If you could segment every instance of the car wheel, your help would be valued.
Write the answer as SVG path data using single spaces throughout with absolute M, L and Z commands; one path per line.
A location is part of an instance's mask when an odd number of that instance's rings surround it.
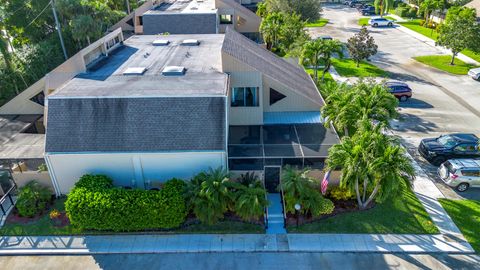
M 389 27 L 392 27 L 393 25 L 392 21 L 391 23 L 390 21 L 388 24 Z
M 463 183 L 459 184 L 456 188 L 456 190 L 460 192 L 464 192 L 464 191 L 468 190 L 469 186 L 469 184 L 467 183 Z
M 446 161 L 446 159 L 442 157 L 438 157 L 434 158 L 431 162 L 432 164 L 436 166 L 440 166 L 442 163 Z
M 408 100 L 408 96 L 401 96 L 400 99 L 401 102 L 404 102 Z
M 374 22 L 373 27 L 378 27 L 378 25 L 379 24 L 375 23 Z

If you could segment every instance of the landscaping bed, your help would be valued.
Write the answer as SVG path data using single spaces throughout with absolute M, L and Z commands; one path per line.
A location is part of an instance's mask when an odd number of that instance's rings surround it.
M 375 205 L 369 209 L 360 211 L 352 208 L 347 204 L 343 209 L 336 213 L 332 213 L 333 216 L 329 216 L 301 225 L 297 228 L 289 221 L 288 231 L 292 233 L 370 233 L 385 234 L 389 233 L 404 234 L 434 234 L 439 232 L 430 217 L 412 191 L 405 189 L 401 195 L 388 200 L 383 203 Z M 337 208 L 338 206 L 338 202 L 334 202 Z
M 439 201 L 443 207 L 447 212 L 457 226 L 476 252 L 480 254 L 480 201 L 474 200 L 458 200 L 440 199 Z
M 470 69 L 475 68 L 476 65 L 468 64 L 455 57 L 454 65 L 450 65 L 451 59 L 451 55 L 430 55 L 426 56 L 413 57 L 414 59 L 422 63 L 435 68 L 452 74 L 461 75 L 466 75 Z

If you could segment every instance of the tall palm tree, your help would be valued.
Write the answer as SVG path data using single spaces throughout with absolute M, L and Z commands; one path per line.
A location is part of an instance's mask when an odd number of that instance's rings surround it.
M 341 167 L 342 175 L 340 186 L 348 189 L 356 194 L 357 201 L 359 209 L 364 209 L 375 199 L 382 201 L 395 194 L 406 184 L 410 187 L 410 180 L 414 178 L 414 170 L 409 159 L 407 158 L 403 149 L 396 140 L 382 133 L 382 129 L 381 125 L 373 125 L 369 119 L 360 122 L 357 132 L 351 137 L 344 137 L 340 144 L 334 145 L 329 151 L 329 155 L 327 161 L 327 169 L 332 170 Z
M 324 77 L 326 72 L 330 69 L 331 65 L 331 59 L 333 54 L 337 54 L 341 57 L 343 57 L 343 46 L 341 42 L 337 40 L 331 40 L 315 39 L 308 42 L 304 44 L 302 52 L 302 59 L 303 64 L 309 65 L 313 67 L 314 73 L 314 79 L 316 83 L 318 80 L 318 69 L 322 63 L 324 67 L 322 75 L 322 82 L 324 81 Z
M 361 108 L 360 113 L 361 119 L 371 119 L 379 122 L 386 126 L 388 126 L 390 120 L 398 116 L 397 108 L 399 103 L 397 98 L 390 93 L 388 91 L 384 86 L 373 81 L 361 81 L 354 85 L 355 91 L 359 95 L 355 98 L 355 102 L 358 103 L 358 107 Z

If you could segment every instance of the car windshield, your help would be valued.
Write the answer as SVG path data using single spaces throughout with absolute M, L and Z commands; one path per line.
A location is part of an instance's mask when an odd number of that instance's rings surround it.
M 456 145 L 456 141 L 453 137 L 446 135 L 447 136 L 442 136 L 437 139 L 437 141 L 441 144 L 446 147 L 452 147 Z

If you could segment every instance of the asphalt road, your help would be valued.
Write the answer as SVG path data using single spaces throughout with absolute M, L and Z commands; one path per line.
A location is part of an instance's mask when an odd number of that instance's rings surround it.
M 240 269 L 273 269 L 277 270 L 288 269 L 340 269 L 344 270 L 355 269 L 383 270 L 388 269 L 434 269 L 438 270 L 447 269 L 480 269 L 479 257 L 475 255 L 448 255 L 444 254 L 432 255 L 424 255 L 361 253 L 200 253 L 188 254 L 179 253 L 175 254 L 134 254 L 112 255 L 76 256 L 22 256 L 0 257 L 0 264 L 2 269 L 17 270 L 47 269 L 52 270 L 59 269 L 66 270 L 73 269 L 84 270 L 97 269 L 116 270 L 127 269 L 131 270 L 138 269 L 165 269 L 174 270 L 179 269 L 196 270 L 209 269 L 207 270 L 223 269 L 233 270 Z
M 403 81 L 409 84 L 413 90 L 413 98 L 406 102 L 402 102 L 400 106 L 400 120 L 391 122 L 395 133 L 401 137 L 410 152 L 432 178 L 445 196 L 454 199 L 468 198 L 480 200 L 480 188 L 472 189 L 462 193 L 457 192 L 444 184 L 438 177 L 436 173 L 436 168 L 420 157 L 416 149 L 421 139 L 427 137 L 436 137 L 442 134 L 457 132 L 468 132 L 480 135 L 480 83 L 466 76 L 456 76 L 430 68 L 416 61 L 412 57 L 424 55 L 445 54 L 442 50 L 426 43 L 400 30 L 396 27 L 386 27 L 374 28 L 368 27 L 378 46 L 378 53 L 370 59 L 372 63 L 390 72 L 392 79 Z M 360 16 L 356 9 L 346 7 L 342 5 L 329 5 L 324 8 L 323 16 L 329 19 L 329 23 L 325 27 L 313 29 L 310 32 L 313 37 L 324 35 L 329 35 L 345 42 L 361 28 L 357 23 Z

